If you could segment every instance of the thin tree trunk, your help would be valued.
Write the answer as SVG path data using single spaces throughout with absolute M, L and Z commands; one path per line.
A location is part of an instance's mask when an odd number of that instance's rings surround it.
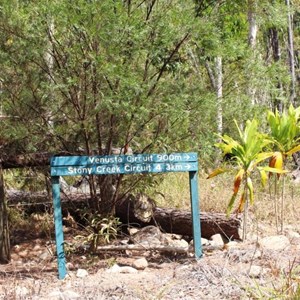
M 217 56 L 215 60 L 216 81 L 216 85 L 217 103 L 217 132 L 221 135 L 223 131 L 223 110 L 222 106 L 223 98 L 223 88 L 222 68 L 222 57 Z
M 248 22 L 249 26 L 248 39 L 248 43 L 251 48 L 255 48 L 256 44 L 256 40 L 258 28 L 257 26 L 255 14 L 255 0 L 248 0 Z
M 0 163 L 0 263 L 7 263 L 9 262 L 11 257 L 10 254 L 10 239 L 9 235 L 8 218 L 7 203 L 6 203 L 4 187 L 3 172 L 2 166 Z
M 249 46 L 252 50 L 252 57 L 256 59 L 256 41 L 258 28 L 256 20 L 256 16 L 255 7 L 256 5 L 255 0 L 248 0 L 248 23 L 249 27 L 248 36 L 248 44 Z M 251 78 L 253 75 L 251 71 L 249 75 L 248 73 L 249 78 L 248 95 L 252 105 L 255 105 L 255 98 L 256 90 L 252 83 L 251 82 Z
M 293 37 L 294 37 L 293 33 L 292 16 L 290 11 L 291 9 L 290 1 L 286 0 L 286 2 L 288 13 L 288 46 L 289 62 L 291 79 L 290 96 L 290 102 L 294 105 L 295 105 L 296 93 L 295 88 L 296 90 L 296 82 L 295 65 L 294 50 L 294 46 Z
M 270 28 L 269 32 L 270 42 L 272 50 L 273 58 L 274 62 L 276 62 L 280 61 L 281 57 L 281 52 L 279 40 L 278 32 L 277 28 L 273 27 L 274 28 Z M 278 82 L 277 86 L 279 95 L 275 100 L 274 106 L 278 109 L 279 112 L 282 112 L 283 110 L 282 96 L 283 92 L 283 87 L 282 83 L 278 78 Z

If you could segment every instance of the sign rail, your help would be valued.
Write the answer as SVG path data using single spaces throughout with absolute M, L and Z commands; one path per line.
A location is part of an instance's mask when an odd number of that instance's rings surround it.
M 97 175 L 128 174 L 156 173 L 175 172 L 189 172 L 189 180 L 191 204 L 195 257 L 198 259 L 202 256 L 201 235 L 199 208 L 198 175 L 198 156 L 195 152 L 188 153 L 152 154 L 118 155 L 96 156 L 53 156 L 50 161 L 51 171 L 52 188 L 54 211 L 55 231 L 59 278 L 64 279 L 67 273 L 65 260 L 63 231 L 59 176 Z

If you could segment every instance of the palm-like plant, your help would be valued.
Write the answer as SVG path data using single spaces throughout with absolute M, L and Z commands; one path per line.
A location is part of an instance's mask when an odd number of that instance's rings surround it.
M 219 168 L 212 172 L 207 178 L 211 178 L 221 173 L 234 170 L 235 174 L 233 188 L 233 192 L 227 208 L 227 214 L 231 213 L 235 203 L 239 191 L 242 190 L 238 205 L 237 212 L 241 212 L 244 211 L 244 222 L 243 239 L 246 239 L 246 229 L 248 210 L 248 200 L 252 205 L 254 201 L 254 191 L 252 177 L 253 174 L 256 169 L 260 171 L 262 182 L 265 182 L 266 178 L 266 171 L 271 171 L 279 173 L 285 172 L 276 168 L 276 166 L 272 167 L 262 167 L 258 166 L 260 162 L 269 158 L 274 154 L 271 152 L 264 152 L 264 150 L 271 142 L 267 135 L 263 134 L 258 131 L 258 123 L 256 119 L 251 120 L 253 121 L 248 120 L 244 130 L 240 129 L 235 120 L 235 122 L 238 132 L 238 140 L 233 139 L 227 135 L 221 136 L 222 142 L 216 144 L 216 146 L 222 150 L 223 154 L 231 157 L 231 162 L 230 167 Z
M 275 151 L 270 159 L 269 166 L 273 168 L 282 169 L 285 167 L 287 159 L 291 157 L 295 152 L 300 151 L 300 144 L 299 140 L 300 132 L 299 120 L 300 114 L 300 107 L 296 108 L 296 109 L 291 105 L 287 111 L 284 111 L 281 115 L 276 109 L 275 113 L 269 111 L 267 117 L 270 129 L 270 137 L 273 142 L 275 146 Z M 278 188 L 277 181 L 280 177 L 280 174 L 274 178 L 275 184 L 274 183 L 275 190 L 274 201 L 276 220 L 276 226 L 278 231 L 278 211 L 277 190 Z M 281 232 L 283 229 L 283 223 L 284 189 L 285 186 L 284 181 L 284 175 L 283 177 L 282 182 L 281 205 Z M 271 191 L 270 194 L 271 197 Z

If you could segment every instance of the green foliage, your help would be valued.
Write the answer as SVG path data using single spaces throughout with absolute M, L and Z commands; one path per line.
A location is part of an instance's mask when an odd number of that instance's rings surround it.
M 253 204 L 254 198 L 254 191 L 251 177 L 253 172 L 258 168 L 258 164 L 273 155 L 272 153 L 263 151 L 267 145 L 271 142 L 266 136 L 258 131 L 258 123 L 254 118 L 252 121 L 248 120 L 244 130 L 240 129 L 236 121 L 235 122 L 238 132 L 238 140 L 236 140 L 227 135 L 221 136 L 222 142 L 216 144 L 216 146 L 222 150 L 223 155 L 231 157 L 231 164 L 228 169 L 220 168 L 215 170 L 209 177 L 209 178 L 233 169 L 236 173 L 234 181 L 234 186 L 233 193 L 228 205 L 227 211 L 228 215 L 232 210 L 234 206 L 236 198 L 240 189 L 241 184 L 243 184 L 243 190 L 239 204 L 238 211 L 242 211 L 247 200 L 248 202 L 247 195 L 249 195 L 250 203 Z
M 291 104 L 289 109 L 281 114 L 276 109 L 275 113 L 268 111 L 268 122 L 270 129 L 270 134 L 278 150 L 283 153 L 281 154 L 290 156 L 296 152 L 300 150 L 299 141 L 300 128 L 299 123 L 300 111 L 300 107 L 295 109 Z
M 91 217 L 90 224 L 84 229 L 88 232 L 87 236 L 77 236 L 77 239 L 83 240 L 82 243 L 87 244 L 92 252 L 95 252 L 100 243 L 110 243 L 111 240 L 116 238 L 118 233 L 119 228 L 121 224 L 118 218 L 111 217 L 109 218 L 104 218 L 99 215 L 95 215 Z

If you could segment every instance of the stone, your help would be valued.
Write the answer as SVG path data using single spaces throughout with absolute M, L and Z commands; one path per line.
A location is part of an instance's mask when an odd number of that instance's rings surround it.
M 235 241 L 231 241 L 225 244 L 225 248 L 228 249 L 239 248 L 240 244 L 240 243 Z
M 77 293 L 71 290 L 59 291 L 61 290 L 55 290 L 48 294 L 47 299 L 56 300 L 56 299 L 59 300 L 63 299 L 66 300 L 78 299 L 82 297 Z
M 47 251 L 45 251 L 39 255 L 39 257 L 41 260 L 45 260 L 49 258 L 50 258 L 50 253 Z
M 201 243 L 204 247 L 204 245 L 209 245 L 209 240 L 204 238 L 201 238 Z
M 88 272 L 84 269 L 78 269 L 76 275 L 76 277 L 80 278 L 84 278 L 84 277 L 88 276 Z
M 163 244 L 165 240 L 165 238 L 161 231 L 160 232 L 159 228 L 151 225 L 143 228 L 138 231 L 130 236 L 130 242 L 137 244 L 142 245 L 146 247 L 153 246 L 159 246 Z
M 249 277 L 254 278 L 259 278 L 261 275 L 263 270 L 261 266 L 253 265 L 250 268 L 249 273 Z
M 178 240 L 174 239 L 176 240 L 172 240 L 168 241 L 168 245 L 172 247 L 184 248 L 188 249 L 189 245 L 189 244 L 186 240 L 182 239 Z
M 211 246 L 218 248 L 223 248 L 224 246 L 224 242 L 222 237 L 221 234 L 216 234 L 212 236 L 211 235 L 211 240 L 210 242 Z
M 75 268 L 74 264 L 71 262 L 67 262 L 66 265 L 67 270 L 74 270 Z
M 288 230 L 286 234 L 289 239 L 298 239 L 300 238 L 300 234 L 297 232 L 290 230 Z
M 106 271 L 108 273 L 138 273 L 138 270 L 132 267 L 128 266 L 122 266 L 122 267 L 117 264 L 116 264 L 111 267 L 111 268 Z
M 138 258 L 140 259 L 136 259 L 132 264 L 132 267 L 138 270 L 143 270 L 148 267 L 148 261 L 144 258 Z
M 26 287 L 18 286 L 17 285 L 15 292 L 15 293 L 17 297 L 18 298 L 22 299 L 29 295 L 29 291 Z
M 138 270 L 132 267 L 128 266 L 123 266 L 121 267 L 120 268 L 120 273 L 138 273 Z
M 262 239 L 258 241 L 259 246 L 264 250 L 284 250 L 289 248 L 290 246 L 290 242 L 288 238 L 286 236 L 282 235 L 278 235 L 274 236 L 270 236 L 263 238 Z

